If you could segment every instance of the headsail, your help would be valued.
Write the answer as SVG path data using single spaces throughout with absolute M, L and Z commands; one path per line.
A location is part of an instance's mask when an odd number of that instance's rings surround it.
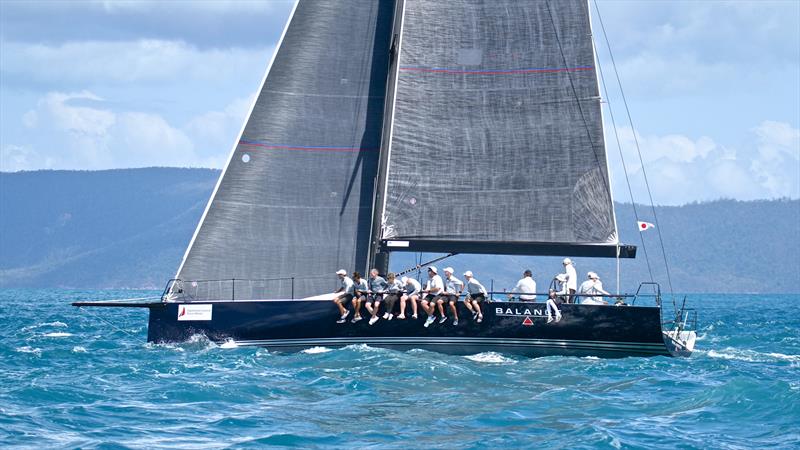
M 406 0 L 399 58 L 399 66 L 381 237 L 385 250 L 616 256 L 618 243 L 603 136 L 599 94 L 586 0 Z M 625 246 L 621 256 L 636 249 Z
M 237 299 L 301 297 L 329 291 L 335 287 L 335 269 L 365 270 L 367 261 L 375 176 L 378 162 L 394 2 L 390 0 L 361 1 L 357 0 L 323 1 L 299 0 L 247 123 L 176 276 L 183 280 L 215 280 L 196 287 L 193 294 L 202 299 L 230 298 L 233 290 Z

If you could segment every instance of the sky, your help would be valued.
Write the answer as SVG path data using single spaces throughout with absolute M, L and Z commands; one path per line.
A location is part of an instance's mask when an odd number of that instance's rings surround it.
M 0 171 L 51 169 L 99 169 L 155 166 L 222 167 L 230 154 L 294 2 L 287 0 L 35 1 L 0 0 Z M 636 202 L 648 202 L 643 173 L 636 148 L 638 143 L 655 204 L 673 204 L 727 198 L 746 200 L 783 197 L 800 198 L 800 0 L 754 1 L 669 1 L 597 0 L 634 126 L 629 123 L 596 11 L 592 6 L 594 33 L 609 95 L 604 95 L 606 140 L 615 199 L 630 202 L 617 140 L 618 136 Z

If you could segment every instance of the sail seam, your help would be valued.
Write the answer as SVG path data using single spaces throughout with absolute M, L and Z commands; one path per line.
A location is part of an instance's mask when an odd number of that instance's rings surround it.
M 290 92 L 270 89 L 266 89 L 261 92 L 266 92 L 292 96 L 311 97 L 339 98 L 344 98 L 363 99 L 365 98 L 378 99 L 384 98 L 380 96 L 360 95 L 327 94 L 321 94 L 302 92 L 304 93 Z
M 536 68 L 514 69 L 497 69 L 471 70 L 440 68 L 408 67 L 401 67 L 400 70 L 406 72 L 433 73 L 462 74 L 494 75 L 513 74 L 549 73 L 588 71 L 594 69 L 591 67 L 554 68 Z
M 376 147 L 357 147 L 335 146 L 312 146 L 290 145 L 283 145 L 247 140 L 240 140 L 239 143 L 241 146 L 256 147 L 275 150 L 297 150 L 320 151 L 352 152 L 367 151 L 377 151 L 380 149 Z

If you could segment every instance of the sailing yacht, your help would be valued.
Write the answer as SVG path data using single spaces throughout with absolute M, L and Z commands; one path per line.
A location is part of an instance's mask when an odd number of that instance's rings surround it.
M 564 355 L 615 357 L 634 355 L 689 355 L 695 342 L 686 307 L 665 320 L 658 291 L 654 305 L 635 304 L 639 295 L 630 296 L 627 306 L 561 305 L 561 321 L 546 324 L 545 303 L 513 303 L 504 296 L 484 305 L 484 320 L 422 327 L 425 319 L 337 324 L 338 308 L 323 294 L 337 289 L 336 270 L 387 272 L 392 252 L 424 252 L 634 258 L 637 247 L 619 242 L 610 186 L 589 9 L 587 0 L 297 0 L 258 95 L 175 276 L 166 287 L 161 301 L 146 303 L 74 303 L 78 306 L 133 306 L 149 308 L 148 342 L 177 342 L 201 333 L 214 341 L 292 350 L 315 346 L 334 347 L 360 343 L 398 349 L 420 348 L 463 355 L 490 350 L 533 356 Z

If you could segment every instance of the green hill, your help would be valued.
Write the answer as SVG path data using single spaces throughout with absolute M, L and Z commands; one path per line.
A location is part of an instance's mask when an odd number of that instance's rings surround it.
M 174 274 L 219 175 L 219 171 L 207 169 L 146 168 L 99 171 L 48 171 L 0 173 L 0 287 L 23 287 L 117 288 L 122 287 L 160 288 Z M 722 200 L 713 202 L 656 208 L 674 288 L 678 292 L 711 292 L 796 293 L 800 291 L 800 200 L 743 201 Z M 493 280 L 496 289 L 510 288 L 524 268 L 531 268 L 540 284 L 546 284 L 561 269 L 560 258 L 505 256 L 459 255 L 439 264 L 454 266 L 460 273 L 470 268 L 487 285 Z M 640 246 L 638 259 L 621 261 L 623 290 L 634 290 L 640 281 L 650 278 L 640 238 L 644 238 L 654 278 L 667 288 L 666 272 L 655 229 L 639 234 L 630 204 L 617 204 L 617 218 L 622 241 Z M 615 261 L 576 257 L 579 275 L 591 270 L 599 272 L 608 288 L 614 288 Z M 391 269 L 400 270 L 413 265 L 417 254 L 394 254 Z M 638 206 L 640 219 L 655 222 L 649 207 Z M 437 255 L 425 254 L 420 256 L 427 260 Z

